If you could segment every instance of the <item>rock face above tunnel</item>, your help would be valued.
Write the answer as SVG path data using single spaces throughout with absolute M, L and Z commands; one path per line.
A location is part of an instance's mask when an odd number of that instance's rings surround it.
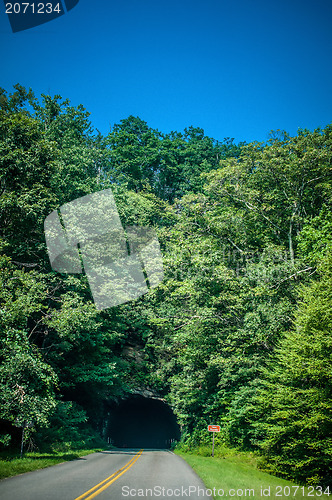
M 171 408 L 162 400 L 151 397 L 144 397 L 141 395 L 134 395 L 121 401 L 111 409 L 109 422 L 107 428 L 107 434 L 111 441 L 116 447 L 123 448 L 145 448 L 161 449 L 170 448 L 173 442 L 179 440 L 180 436 L 180 430 L 173 412 Z
M 132 395 L 135 396 L 141 396 L 145 398 L 152 399 L 156 399 L 165 402 L 165 399 L 161 398 L 158 393 L 157 393 L 149 388 L 143 388 L 141 389 L 137 389 L 132 391 Z

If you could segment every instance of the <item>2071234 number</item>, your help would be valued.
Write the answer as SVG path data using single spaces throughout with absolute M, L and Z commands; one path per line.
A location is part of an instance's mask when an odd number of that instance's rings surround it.
M 325 489 L 323 487 L 319 486 L 300 487 L 295 485 L 291 486 L 276 486 L 275 496 L 284 498 L 287 497 L 294 497 L 297 493 L 304 497 L 321 497 L 324 495 L 330 496 L 331 493 L 328 485 Z
M 27 13 L 46 14 L 56 13 L 61 14 L 62 10 L 59 2 L 53 6 L 52 3 L 21 3 L 6 3 L 5 8 L 6 6 L 6 14 L 25 14 Z

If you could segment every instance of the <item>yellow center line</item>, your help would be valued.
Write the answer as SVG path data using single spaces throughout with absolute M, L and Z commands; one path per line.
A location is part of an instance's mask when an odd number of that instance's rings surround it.
M 74 500 L 89 500 L 94 498 L 107 488 L 114 482 L 132 466 L 137 460 L 141 456 L 143 449 L 141 449 L 130 461 L 117 471 L 107 478 L 96 485 L 95 486 L 78 497 Z

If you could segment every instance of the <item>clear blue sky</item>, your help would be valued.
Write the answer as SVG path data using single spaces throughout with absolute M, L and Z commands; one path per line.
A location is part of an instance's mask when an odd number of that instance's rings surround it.
M 225 137 L 234 137 L 236 141 L 266 140 L 270 130 L 281 128 L 295 135 L 299 127 L 312 129 L 332 123 L 332 0 L 119 0 L 80 0 L 79 4 L 67 14 L 44 25 L 13 34 L 1 3 L 0 24 L 1 86 L 8 90 L 17 82 L 34 90 L 37 95 L 41 93 L 60 94 L 76 105 L 81 103 L 90 111 L 92 124 L 104 134 L 108 132 L 111 125 L 132 114 L 146 120 L 148 125 L 163 132 L 180 131 L 191 125 L 202 127 L 207 135 L 219 140 Z

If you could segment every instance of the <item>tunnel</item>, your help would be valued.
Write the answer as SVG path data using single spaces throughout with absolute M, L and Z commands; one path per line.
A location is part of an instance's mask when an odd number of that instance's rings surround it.
M 173 443 L 180 439 L 180 429 L 173 412 L 167 404 L 158 399 L 148 398 L 141 396 L 131 396 L 131 397 L 121 401 L 110 409 L 110 416 L 107 430 L 109 442 L 119 448 L 148 448 L 161 449 L 170 448 Z

